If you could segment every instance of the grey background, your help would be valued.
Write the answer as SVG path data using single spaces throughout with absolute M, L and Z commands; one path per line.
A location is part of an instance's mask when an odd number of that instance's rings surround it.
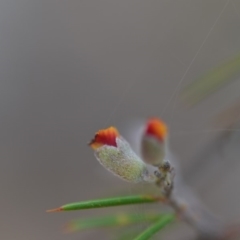
M 197 1 L 185 0 L 138 1 L 134 0 L 82 0 L 56 1 L 0 0 L 0 188 L 1 192 L 0 239 L 8 240 L 19 239 L 29 240 L 56 239 L 95 239 L 94 234 L 90 232 L 65 236 L 61 230 L 61 226 L 72 218 L 94 215 L 93 211 L 52 214 L 46 214 L 45 210 L 73 201 L 116 195 L 118 187 L 122 191 L 131 192 L 134 187 L 114 177 L 101 167 L 94 158 L 91 150 L 86 144 L 98 129 L 111 125 L 116 125 L 124 135 L 128 136 L 128 123 L 151 116 L 161 116 L 168 124 L 171 131 L 171 146 L 185 170 L 194 163 L 194 154 L 202 147 L 213 139 L 218 131 L 205 131 L 214 129 L 210 119 L 239 97 L 239 81 L 234 82 L 226 88 L 218 92 L 191 110 L 186 108 L 177 96 L 181 89 L 207 71 L 240 51 L 240 0 L 231 0 L 225 8 L 226 0 Z M 225 220 L 236 220 L 240 217 L 239 166 L 237 160 L 238 152 L 227 151 L 224 159 L 236 159 L 233 166 L 225 161 L 215 165 L 214 170 L 222 168 L 220 174 L 203 172 L 195 181 L 191 180 L 188 184 L 195 186 L 206 205 Z M 188 230 L 184 227 L 178 230 L 183 234 Z M 105 239 L 108 235 L 104 233 L 100 239 Z

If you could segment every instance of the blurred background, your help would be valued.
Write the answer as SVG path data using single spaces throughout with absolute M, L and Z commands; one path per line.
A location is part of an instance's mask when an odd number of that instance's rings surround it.
M 94 239 L 95 233 L 102 239 L 107 239 L 109 233 L 89 232 L 66 235 L 62 233 L 61 225 L 74 218 L 93 215 L 101 212 L 90 211 L 46 214 L 45 210 L 70 202 L 117 195 L 118 190 L 131 192 L 134 187 L 109 174 L 95 159 L 87 143 L 98 129 L 112 125 L 117 126 L 122 134 L 128 138 L 130 126 L 138 127 L 133 123 L 151 116 L 160 116 L 169 125 L 171 149 L 177 157 L 188 184 L 194 188 L 208 208 L 227 221 L 240 220 L 240 191 L 239 187 L 240 177 L 239 146 L 240 138 L 237 121 L 234 130 L 224 132 L 232 123 L 231 114 L 223 112 L 235 106 L 231 113 L 239 113 L 240 82 L 238 76 L 232 82 L 191 108 L 179 96 L 184 88 L 209 71 L 240 53 L 240 1 L 212 0 L 148 1 L 84 0 L 56 1 L 0 0 L 0 162 L 0 185 L 1 193 L 0 238 L 5 240 L 20 239 L 28 240 L 57 239 Z M 190 230 L 184 227 L 178 230 L 183 237 Z M 225 121 L 223 116 L 230 116 Z

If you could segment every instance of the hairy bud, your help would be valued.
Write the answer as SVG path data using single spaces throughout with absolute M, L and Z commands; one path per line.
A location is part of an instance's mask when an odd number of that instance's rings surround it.
M 165 155 L 167 136 L 167 127 L 164 122 L 163 123 L 160 119 L 154 118 L 150 118 L 152 119 L 149 119 L 146 125 L 144 133 L 142 137 L 141 147 L 141 151 L 143 159 L 146 163 L 156 166 L 158 166 L 163 163 L 163 162 Z
M 123 138 L 120 135 L 116 128 L 110 126 L 109 128 L 98 131 L 95 135 L 94 139 L 89 144 L 92 148 L 98 161 L 108 170 L 119 177 L 127 181 L 135 183 L 145 181 L 154 181 L 153 177 L 149 175 L 146 165 L 133 151 L 127 141 Z

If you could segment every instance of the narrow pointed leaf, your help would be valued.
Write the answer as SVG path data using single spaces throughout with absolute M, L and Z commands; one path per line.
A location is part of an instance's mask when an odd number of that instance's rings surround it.
M 183 90 L 182 94 L 181 94 L 183 98 L 187 100 L 190 105 L 194 105 L 221 87 L 233 80 L 239 75 L 240 75 L 240 54 L 238 54 L 238 55 L 219 66 L 213 69 L 207 73 L 202 77 L 190 84 Z
M 66 229 L 67 232 L 71 232 L 93 228 L 102 227 L 122 226 L 148 221 L 154 221 L 158 219 L 159 219 L 159 214 L 147 213 L 142 213 L 138 214 L 134 213 L 135 214 L 120 213 L 122 214 L 118 214 L 109 216 L 90 218 L 86 219 L 74 220 L 67 224 Z
M 153 196 L 149 195 L 136 195 L 134 196 L 129 196 L 110 198 L 102 199 L 85 201 L 72 203 L 67 204 L 55 209 L 48 210 L 47 212 L 72 211 L 75 210 L 98 208 L 114 206 L 129 205 L 133 204 L 150 203 L 159 201 L 163 201 L 164 200 L 160 197 Z
M 175 216 L 171 214 L 172 215 L 167 215 L 160 217 L 158 221 L 156 221 L 153 225 L 148 228 L 138 236 L 133 240 L 146 240 L 150 239 L 153 235 L 157 233 L 163 228 L 167 225 L 171 223 L 175 218 Z

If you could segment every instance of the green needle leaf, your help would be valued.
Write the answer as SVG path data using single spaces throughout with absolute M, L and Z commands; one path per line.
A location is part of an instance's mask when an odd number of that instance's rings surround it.
M 137 213 L 126 214 L 128 213 L 121 213 L 123 214 L 118 214 L 109 216 L 90 218 L 86 219 L 74 220 L 67 224 L 66 227 L 66 231 L 68 232 L 72 232 L 80 230 L 91 229 L 89 228 L 103 227 L 122 226 L 148 221 L 155 221 L 159 218 L 159 214 L 147 213 L 135 214 Z
M 72 203 L 67 204 L 55 209 L 47 210 L 47 212 L 48 212 L 71 211 L 76 210 L 88 209 L 115 206 L 128 205 L 133 204 L 150 203 L 159 201 L 163 201 L 162 197 L 153 196 L 149 195 L 137 195 L 135 196 L 129 196 L 110 198 L 102 199 L 85 201 Z
M 207 96 L 218 89 L 219 88 L 233 80 L 240 74 L 240 54 L 238 54 L 238 55 L 228 61 L 206 73 L 205 75 L 186 87 L 181 94 L 183 98 L 189 101 L 190 105 L 194 105 L 202 100 Z
M 153 224 L 153 225 L 148 228 L 133 240 L 147 240 L 162 229 L 164 227 L 170 223 L 175 219 L 175 216 L 171 214 L 172 215 L 165 215 L 159 218 L 160 219 Z

